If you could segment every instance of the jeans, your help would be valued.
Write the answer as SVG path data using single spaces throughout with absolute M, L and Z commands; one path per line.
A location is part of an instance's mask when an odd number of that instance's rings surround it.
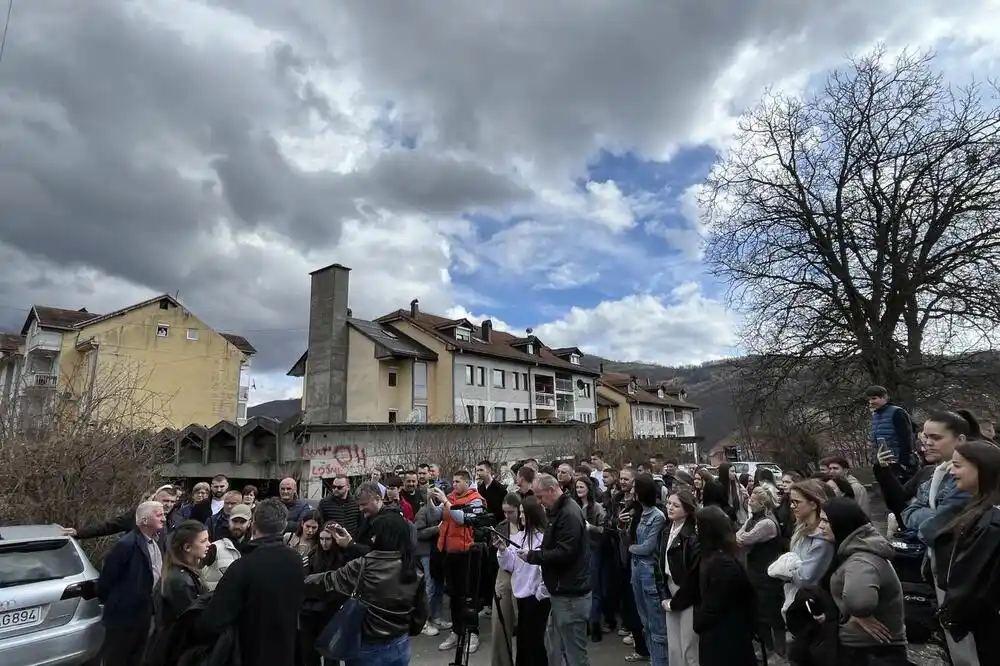
M 430 555 L 425 555 L 420 558 L 421 564 L 424 574 L 425 587 L 428 601 L 429 619 L 442 619 L 441 615 L 443 606 L 443 586 L 436 582 L 431 575 L 430 560 Z
M 409 635 L 404 635 L 388 641 L 370 642 L 363 642 L 358 657 L 345 662 L 346 666 L 408 666 L 411 654 Z
M 603 597 L 602 590 L 603 586 L 602 582 L 603 566 L 599 545 L 592 543 L 591 546 L 590 574 L 592 603 L 591 601 L 590 620 L 591 625 L 600 624 L 602 617 L 602 609 Z
M 652 666 L 668 666 L 666 622 L 665 612 L 662 607 L 659 593 L 656 586 L 653 569 L 653 564 L 650 560 L 633 557 L 631 584 L 650 655 Z
M 548 642 L 549 666 L 560 666 L 564 663 L 568 666 L 589 666 L 590 662 L 587 653 L 587 635 L 589 615 L 591 607 L 591 593 L 577 597 L 563 596 L 554 596 L 550 598 L 551 609 L 547 634 Z

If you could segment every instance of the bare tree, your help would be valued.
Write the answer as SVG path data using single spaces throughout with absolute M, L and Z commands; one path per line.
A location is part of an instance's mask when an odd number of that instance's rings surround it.
M 745 313 L 744 343 L 784 379 L 841 387 L 842 397 L 857 404 L 857 387 L 867 383 L 882 384 L 906 406 L 944 398 L 952 383 L 967 381 L 966 372 L 984 359 L 976 350 L 991 349 L 1000 310 L 1000 109 L 983 101 L 991 86 L 950 87 L 932 67 L 933 54 L 907 52 L 892 60 L 883 46 L 830 77 L 820 93 L 804 99 L 771 93 L 740 121 L 737 146 L 713 169 L 703 202 L 710 231 L 706 251 L 715 274 L 729 282 L 731 301 Z M 995 382 L 996 370 L 981 378 Z
M 5 427 L 0 430 L 0 524 L 55 523 L 70 526 L 102 520 L 133 507 L 154 488 L 159 478 L 159 467 L 172 452 L 164 449 L 161 440 L 144 426 L 156 422 L 158 414 L 151 410 L 155 399 L 143 386 L 143 376 L 127 366 L 118 366 L 117 371 L 105 373 L 90 385 L 85 399 L 72 392 L 61 393 L 52 388 L 26 388 L 19 401 L 10 405 L 3 419 Z

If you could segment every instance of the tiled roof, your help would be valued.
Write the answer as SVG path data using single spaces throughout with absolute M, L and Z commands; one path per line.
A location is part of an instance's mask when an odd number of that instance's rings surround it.
M 602 395 L 598 393 L 596 398 L 598 406 L 613 407 L 617 406 L 619 403 Z
M 33 305 L 22 329 L 22 335 L 26 335 L 33 319 L 37 320 L 40 327 L 44 328 L 62 330 L 71 330 L 80 323 L 100 316 L 83 309 L 75 310 Z
M 245 337 L 239 335 L 228 333 L 220 333 L 220 335 L 232 344 L 239 350 L 247 354 L 255 354 L 257 351 Z
M 25 342 L 25 336 L 15 333 L 0 333 L 0 353 L 15 353 Z
M 696 410 L 700 407 L 664 392 L 664 397 L 660 398 L 657 394 L 657 389 L 644 388 L 640 384 L 633 393 L 628 393 L 629 376 L 621 373 L 603 373 L 600 378 L 602 384 L 624 395 L 638 403 L 654 405 L 665 407 L 677 407 Z
M 536 355 L 517 349 L 512 345 L 526 343 L 529 338 L 519 338 L 503 331 L 492 330 L 489 343 L 484 341 L 481 326 L 473 326 L 473 340 L 469 341 L 457 340 L 450 336 L 442 336 L 440 330 L 457 321 L 431 314 L 420 312 L 414 318 L 409 310 L 398 310 L 375 320 L 387 324 L 401 320 L 407 321 L 427 332 L 441 338 L 449 344 L 465 352 L 532 365 L 536 364 L 553 369 L 584 375 L 597 376 L 599 372 L 563 360 L 557 357 L 550 348 L 540 345 Z
M 377 345 L 381 347 L 390 355 L 396 357 L 411 358 L 429 361 L 437 361 L 437 354 L 400 332 L 391 329 L 376 322 L 353 318 L 348 318 L 347 322 L 354 329 Z M 308 349 L 298 359 L 291 369 L 286 374 L 293 377 L 302 377 L 305 373 L 305 366 L 308 356 Z

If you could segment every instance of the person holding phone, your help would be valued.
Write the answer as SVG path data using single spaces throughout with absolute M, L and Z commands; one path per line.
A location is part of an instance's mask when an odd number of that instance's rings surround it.
M 520 517 L 523 527 L 522 531 L 511 534 L 507 540 L 497 538 L 498 558 L 501 568 L 511 571 L 511 588 L 517 607 L 517 628 L 516 632 L 517 646 L 515 661 L 516 666 L 547 666 L 548 662 L 545 646 L 545 634 L 551 603 L 543 581 L 541 567 L 528 563 L 526 559 L 518 555 L 519 551 L 536 551 L 541 547 L 547 525 L 547 516 L 537 497 L 529 496 L 521 500 Z
M 503 499 L 502 506 L 504 520 L 499 523 L 495 529 L 488 530 L 492 537 L 491 542 L 497 554 L 498 570 L 493 591 L 497 610 L 491 615 L 491 634 L 494 638 L 492 642 L 491 666 L 514 666 L 513 640 L 517 614 L 512 587 L 512 568 L 504 566 L 503 553 L 513 541 L 521 536 L 523 527 L 520 515 L 521 497 L 516 493 L 510 493 Z

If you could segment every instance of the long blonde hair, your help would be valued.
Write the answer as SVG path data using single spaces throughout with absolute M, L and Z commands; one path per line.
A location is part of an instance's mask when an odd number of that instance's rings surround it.
M 199 568 L 191 566 L 185 562 L 185 553 L 184 548 L 194 542 L 202 532 L 206 532 L 207 528 L 200 521 L 188 520 L 181 523 L 172 530 L 167 549 L 164 554 L 160 580 L 161 592 L 165 587 L 168 574 L 175 569 L 185 569 L 193 574 L 201 592 L 207 591 L 207 587 L 204 582 Z
M 789 490 L 789 495 L 794 491 L 799 493 L 807 500 L 816 505 L 815 512 L 808 521 L 799 521 L 796 517 L 796 524 L 792 539 L 793 543 L 809 535 L 818 527 L 819 517 L 826 500 L 826 492 L 821 481 L 814 479 L 807 479 L 793 484 Z

